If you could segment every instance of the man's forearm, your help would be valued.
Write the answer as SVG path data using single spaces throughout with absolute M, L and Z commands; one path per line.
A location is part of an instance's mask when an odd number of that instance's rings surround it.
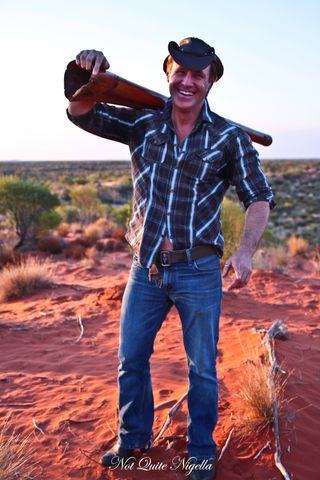
M 69 102 L 68 108 L 68 112 L 72 115 L 75 116 L 82 115 L 90 111 L 94 106 L 96 102 L 91 100 L 87 100 L 89 101 Z
M 249 254 L 252 256 L 255 252 L 258 246 L 267 225 L 269 217 L 270 208 L 268 202 L 264 201 L 258 201 L 250 205 L 247 210 L 246 215 L 244 231 L 241 240 L 239 250 L 240 250 Z

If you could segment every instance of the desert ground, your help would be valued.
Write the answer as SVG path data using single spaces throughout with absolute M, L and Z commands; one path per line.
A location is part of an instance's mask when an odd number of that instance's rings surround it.
M 97 258 L 67 258 L 63 251 L 56 254 L 41 251 L 23 252 L 47 261 L 53 272 L 53 279 L 49 287 L 0 303 L 0 421 L 2 427 L 8 421 L 9 428 L 22 438 L 27 437 L 34 471 L 18 478 L 45 480 L 76 479 L 162 480 L 187 478 L 186 457 L 187 402 L 183 401 L 173 416 L 167 428 L 151 449 L 139 455 L 132 468 L 103 469 L 99 464 L 100 456 L 114 444 L 117 438 L 117 398 L 118 340 L 121 300 L 130 268 L 132 256 L 128 248 L 122 246 L 120 251 L 99 251 Z M 282 462 L 292 480 L 318 480 L 320 468 L 318 449 L 320 438 L 320 347 L 319 300 L 320 287 L 319 218 L 319 161 L 291 162 L 272 162 L 264 165 L 276 194 L 277 208 L 271 213 L 270 232 L 255 263 L 250 283 L 241 290 L 227 290 L 232 278 L 225 279 L 217 368 L 219 380 L 219 418 L 214 437 L 218 447 L 217 480 L 280 480 L 283 476 L 275 465 L 274 423 L 265 428 L 248 428 L 250 410 L 241 397 L 241 383 L 248 373 L 247 366 L 255 366 L 262 355 L 264 334 L 279 319 L 288 329 L 286 339 L 275 339 L 274 350 L 280 367 L 279 422 Z M 131 189 L 128 162 L 0 162 L 0 175 L 16 175 L 23 179 L 47 183 L 62 201 L 61 215 L 67 215 L 70 202 L 70 188 L 75 185 L 94 185 L 105 214 L 130 201 Z M 188 388 L 187 365 L 182 340 L 180 318 L 173 308 L 158 334 L 151 362 L 155 407 L 154 436 L 158 435 L 167 419 L 169 411 L 185 394 Z M 308 241 L 308 252 L 290 256 L 279 248 L 292 233 L 301 236 Z M 0 243 L 14 240 L 12 229 L 4 214 L 0 211 Z M 64 243 L 77 237 L 77 231 L 70 231 L 64 239 Z
M 0 305 L 1 389 L 0 414 L 2 419 L 10 415 L 18 432 L 30 434 L 33 456 L 38 462 L 35 473 L 40 480 L 77 479 L 148 479 L 187 478 L 184 469 L 171 470 L 175 457 L 186 457 L 186 431 L 187 413 L 185 401 L 173 417 L 169 427 L 153 448 L 140 455 L 133 471 L 124 469 L 104 470 L 97 463 L 102 453 L 115 442 L 117 427 L 117 351 L 120 305 L 131 261 L 131 254 L 125 251 L 105 254 L 100 264 L 89 269 L 77 261 L 51 255 L 50 260 L 55 269 L 55 283 L 50 287 L 18 300 L 5 302 Z M 284 396 L 281 402 L 280 429 L 283 463 L 294 480 L 317 480 L 320 466 L 318 453 L 320 422 L 319 389 L 319 363 L 320 351 L 319 304 L 320 278 L 310 274 L 310 265 L 306 259 L 298 270 L 293 263 L 284 273 L 255 270 L 248 286 L 239 291 L 227 291 L 228 279 L 224 285 L 223 310 L 221 320 L 218 365 L 220 383 L 219 422 L 214 436 L 220 453 L 230 432 L 241 415 L 243 407 L 237 396 L 237 380 L 246 363 L 255 357 L 261 343 L 261 328 L 268 329 L 275 320 L 282 320 L 288 328 L 288 339 L 275 341 L 275 351 L 285 379 Z M 152 375 L 156 408 L 154 430 L 156 436 L 166 419 L 168 411 L 187 391 L 187 370 L 181 335 L 180 321 L 176 311 L 172 310 L 158 335 L 152 360 Z M 240 439 L 233 435 L 218 465 L 217 480 L 275 480 L 283 477 L 274 464 L 274 442 L 272 428 L 265 432 Z M 255 461 L 254 456 L 270 441 L 269 445 Z M 160 463 L 167 465 L 167 470 L 158 470 Z

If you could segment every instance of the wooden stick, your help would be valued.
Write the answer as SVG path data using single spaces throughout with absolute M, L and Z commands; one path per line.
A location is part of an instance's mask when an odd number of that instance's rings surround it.
M 253 460 L 257 460 L 261 455 L 264 451 L 266 449 L 270 446 L 270 441 L 268 441 L 261 449 L 254 457 Z
M 35 419 L 33 417 L 33 423 L 36 430 L 37 430 L 44 435 L 45 435 L 45 433 L 41 427 L 37 424 Z
M 151 446 L 155 446 L 154 445 L 161 437 L 165 431 L 168 427 L 171 421 L 173 416 L 176 412 L 180 406 L 187 397 L 187 393 L 185 393 L 173 406 L 168 412 L 167 418 L 164 424 L 159 433 L 153 441 Z
M 80 334 L 76 341 L 77 344 L 81 339 L 84 333 L 84 329 L 81 317 L 82 316 L 78 315 L 78 321 L 80 328 Z
M 222 449 L 218 458 L 218 461 L 220 461 L 225 452 L 225 451 L 227 448 L 230 442 L 231 436 L 233 432 L 234 428 L 232 428 L 229 433 L 226 441 Z
M 277 334 L 283 334 L 282 321 L 277 320 L 271 327 L 266 334 L 263 340 L 263 342 L 266 346 L 269 355 L 269 359 L 271 367 L 270 384 L 274 393 L 276 391 L 274 378 L 277 371 L 281 370 L 278 364 L 275 353 L 274 348 L 274 339 Z M 280 441 L 279 420 L 277 398 L 275 398 L 273 403 L 274 413 L 274 430 L 275 442 L 276 450 L 274 455 L 276 468 L 278 468 L 285 480 L 292 480 L 289 474 L 283 465 L 281 461 L 281 457 L 282 453 Z

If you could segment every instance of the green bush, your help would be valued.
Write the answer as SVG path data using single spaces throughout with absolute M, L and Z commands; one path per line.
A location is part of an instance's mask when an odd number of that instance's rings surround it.
M 52 209 L 53 210 L 46 211 L 41 213 L 39 217 L 39 229 L 42 233 L 46 233 L 51 230 L 57 228 L 60 224 L 62 220 L 61 216 L 57 211 Z
M 111 215 L 113 218 L 118 224 L 120 226 L 124 228 L 127 228 L 129 220 L 130 220 L 132 211 L 131 204 L 128 203 L 112 210 Z
M 74 207 L 70 205 L 63 205 L 57 208 L 57 210 L 58 214 L 62 217 L 62 221 L 68 223 L 68 224 L 75 223 L 80 221 L 80 218 L 78 210 Z
M 8 216 L 15 227 L 16 232 L 19 238 L 19 241 L 15 248 L 21 247 L 26 241 L 34 241 L 39 228 L 42 214 L 50 212 L 60 203 L 57 195 L 51 193 L 47 186 L 35 184 L 19 179 L 13 176 L 4 176 L 0 178 L 0 210 L 4 212 Z
M 96 188 L 92 186 L 87 185 L 85 186 L 75 186 L 71 188 L 70 193 L 72 204 L 79 212 L 80 221 L 83 223 L 89 223 L 93 221 L 98 218 L 101 206 L 101 202 L 98 198 L 98 193 Z
M 224 253 L 224 259 L 229 258 L 235 251 L 239 247 L 240 241 L 244 226 L 245 220 L 245 216 L 244 212 L 238 203 L 236 203 L 226 197 L 223 201 L 222 206 L 221 220 L 222 222 L 222 230 L 225 242 Z

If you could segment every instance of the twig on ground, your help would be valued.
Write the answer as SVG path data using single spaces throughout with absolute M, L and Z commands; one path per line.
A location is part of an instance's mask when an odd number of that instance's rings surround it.
M 158 404 L 154 407 L 154 411 L 158 410 L 164 407 L 169 406 L 172 402 L 172 400 L 167 400 L 163 402 L 159 404 Z
M 71 423 L 79 424 L 91 422 L 94 422 L 100 419 L 102 417 L 99 417 L 91 419 L 77 420 L 69 418 L 66 420 L 69 421 Z
M 38 425 L 35 419 L 33 417 L 33 423 L 36 430 L 37 430 L 44 435 L 45 435 L 45 433 L 42 428 Z
M 270 383 L 272 390 L 275 391 L 275 383 L 274 378 L 277 371 L 281 371 L 282 372 L 277 361 L 274 349 L 274 339 L 279 333 L 282 334 L 287 333 L 286 327 L 282 327 L 282 321 L 277 320 L 271 327 L 268 331 L 263 339 L 263 343 L 265 344 L 268 351 L 271 368 Z M 274 413 L 274 428 L 275 442 L 276 450 L 274 456 L 275 460 L 275 464 L 285 479 L 286 480 L 291 480 L 290 476 L 283 465 L 281 461 L 281 456 L 282 454 L 280 441 L 279 420 L 277 399 L 276 397 L 273 403 Z
M 101 463 L 98 462 L 93 458 L 86 453 L 85 452 L 83 449 L 79 449 L 82 454 L 90 460 L 92 461 L 101 467 Z
M 264 451 L 265 450 L 270 447 L 270 441 L 268 441 L 261 449 L 254 457 L 253 460 L 257 460 L 261 455 Z
M 80 328 L 80 334 L 76 341 L 77 344 L 81 339 L 84 333 L 84 329 L 81 317 L 82 316 L 78 315 L 78 321 Z
M 162 436 L 165 431 L 168 427 L 171 421 L 173 416 L 183 402 L 187 397 L 187 393 L 185 393 L 173 406 L 168 412 L 167 418 L 163 426 L 160 431 L 156 437 L 153 441 L 151 446 L 155 446 L 154 445 Z
M 229 433 L 226 441 L 222 449 L 218 458 L 218 461 L 220 461 L 225 452 L 227 448 L 229 443 L 230 443 L 231 436 L 233 432 L 234 428 L 232 428 Z

